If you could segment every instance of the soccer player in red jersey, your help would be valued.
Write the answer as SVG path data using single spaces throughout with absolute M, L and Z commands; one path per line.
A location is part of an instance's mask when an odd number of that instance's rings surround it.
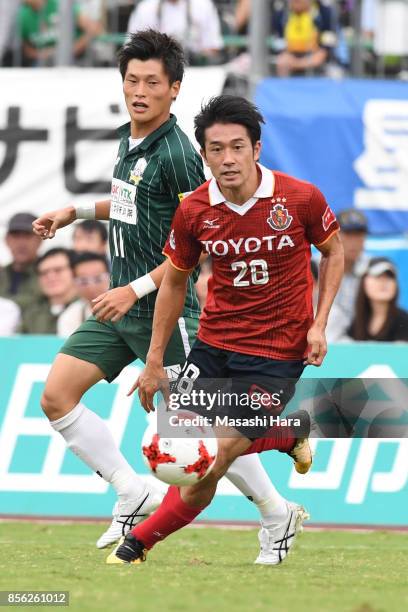
M 189 355 L 184 374 L 193 368 L 204 378 L 228 378 L 239 383 L 244 373 L 258 385 L 258 376 L 271 392 L 285 380 L 289 383 L 283 394 L 283 405 L 293 396 L 295 382 L 301 375 L 306 364 L 320 366 L 327 351 L 325 332 L 329 312 L 343 275 L 343 250 L 338 234 L 338 223 L 323 195 L 314 185 L 266 168 L 258 163 L 260 151 L 260 125 L 263 119 L 256 107 L 242 97 L 220 96 L 212 99 L 195 119 L 195 135 L 201 147 L 201 152 L 214 177 L 189 195 L 177 210 L 164 251 L 170 260 L 156 302 L 151 343 L 145 368 L 134 387 L 138 387 L 141 403 L 148 412 L 153 409 L 153 396 L 166 378 L 163 368 L 163 354 L 184 302 L 187 280 L 203 250 L 212 255 L 213 273 L 197 339 Z M 155 543 L 191 522 L 212 500 L 219 480 L 233 460 L 244 453 L 273 448 L 267 438 L 254 440 L 267 432 L 256 430 L 256 436 L 237 427 L 218 439 L 218 453 L 214 467 L 208 476 L 193 486 L 179 488 L 171 486 L 159 509 L 143 523 L 134 528 L 107 561 L 119 563 L 140 562 Z M 289 506 L 289 515 L 276 542 L 276 564 L 284 559 L 297 531 L 298 514 Z M 321 251 L 319 297 L 315 318 L 312 307 L 312 277 L 310 267 L 311 243 Z M 252 416 L 249 406 L 246 415 Z

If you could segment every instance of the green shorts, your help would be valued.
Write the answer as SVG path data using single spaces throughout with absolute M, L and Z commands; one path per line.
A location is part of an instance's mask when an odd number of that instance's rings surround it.
M 60 350 L 60 352 L 95 364 L 103 371 L 108 382 L 112 382 L 127 365 L 138 359 L 145 363 L 152 332 L 152 319 L 126 316 L 116 323 L 108 322 L 99 322 L 92 315 L 68 338 Z M 198 327 L 198 319 L 186 317 L 181 317 L 176 328 L 171 337 L 164 356 L 164 365 L 168 370 L 169 378 L 176 378 L 188 354 L 195 339 Z

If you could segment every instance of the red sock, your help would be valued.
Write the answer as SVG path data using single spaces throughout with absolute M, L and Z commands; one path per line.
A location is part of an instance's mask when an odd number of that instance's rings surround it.
M 182 500 L 178 486 L 170 486 L 160 506 L 152 515 L 139 525 L 132 529 L 131 533 L 144 544 L 145 548 L 150 549 L 159 541 L 164 539 L 172 533 L 191 523 L 202 510 L 207 506 L 199 507 L 192 507 L 188 505 Z
M 255 440 L 252 444 L 242 455 L 255 453 L 259 453 L 270 450 L 278 450 L 281 452 L 290 452 L 294 447 L 296 440 L 293 430 L 290 426 L 283 426 L 281 427 L 272 428 L 270 432 L 268 432 L 268 437 L 263 437 Z

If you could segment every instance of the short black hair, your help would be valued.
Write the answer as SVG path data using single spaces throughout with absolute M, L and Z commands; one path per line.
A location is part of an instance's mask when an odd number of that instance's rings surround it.
M 80 228 L 87 233 L 96 232 L 98 233 L 103 243 L 106 243 L 108 239 L 108 232 L 106 227 L 104 223 L 98 220 L 87 219 L 79 223 L 74 226 L 74 233 L 77 228 Z
M 60 247 L 56 247 L 49 250 L 37 259 L 36 266 L 37 271 L 42 262 L 51 257 L 59 255 L 64 255 L 67 257 L 71 270 L 73 267 L 75 258 L 75 254 L 73 250 Z
M 138 31 L 131 35 L 129 40 L 120 48 L 117 55 L 119 68 L 123 81 L 124 79 L 129 61 L 133 59 L 138 59 L 142 61 L 146 61 L 150 59 L 156 59 L 161 61 L 163 65 L 164 71 L 168 77 L 170 84 L 183 79 L 186 60 L 183 49 L 179 42 L 166 34 L 157 31 L 152 29 Z
M 260 140 L 261 134 L 261 123 L 265 123 L 264 119 L 257 107 L 245 98 L 239 96 L 227 95 L 222 95 L 211 98 L 206 104 L 202 105 L 200 113 L 196 115 L 194 120 L 195 134 L 195 138 L 203 150 L 205 147 L 205 130 L 216 123 L 227 124 L 238 124 L 245 127 L 251 140 L 253 146 Z
M 87 251 L 83 251 L 75 254 L 73 265 L 74 272 L 78 265 L 94 261 L 98 261 L 104 264 L 106 271 L 110 272 L 110 266 L 107 257 L 101 254 L 93 252 Z

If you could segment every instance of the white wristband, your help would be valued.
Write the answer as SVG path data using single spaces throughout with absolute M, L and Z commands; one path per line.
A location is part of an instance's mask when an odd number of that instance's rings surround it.
M 95 219 L 96 215 L 96 206 L 94 201 L 93 203 L 81 204 L 75 204 L 74 206 L 76 213 L 76 219 Z
M 135 293 L 139 299 L 157 290 L 157 288 L 150 274 L 147 274 L 131 282 L 130 285 Z

